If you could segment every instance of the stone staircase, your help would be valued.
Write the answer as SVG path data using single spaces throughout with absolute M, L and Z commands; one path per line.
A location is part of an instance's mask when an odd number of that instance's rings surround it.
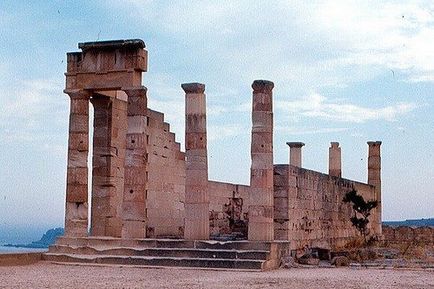
M 283 255 L 288 253 L 289 242 L 259 242 L 237 241 L 226 242 L 208 241 L 195 241 L 160 239 L 124 239 L 100 237 L 74 238 L 68 238 L 62 237 L 57 240 L 56 244 L 50 247 L 48 252 L 43 255 L 43 260 L 61 263 L 111 264 L 153 267 L 184 267 L 208 269 L 245 270 L 266 270 L 278 268 Z

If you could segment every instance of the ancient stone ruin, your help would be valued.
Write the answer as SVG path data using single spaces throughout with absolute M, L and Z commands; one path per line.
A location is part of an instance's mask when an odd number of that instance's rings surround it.
M 343 245 L 357 235 L 349 220 L 352 213 L 351 206 L 342 203 L 343 195 L 354 188 L 367 199 L 381 201 L 380 142 L 369 142 L 368 184 L 342 179 L 341 162 L 341 149 L 338 142 L 332 142 L 329 151 L 329 175 L 302 168 L 302 142 L 288 142 L 290 149 L 290 164 L 273 164 L 273 100 L 272 93 L 274 85 L 271 81 L 257 80 L 253 82 L 251 157 L 250 186 L 208 180 L 207 136 L 205 84 L 187 83 L 181 85 L 185 95 L 185 152 L 182 152 L 162 114 L 147 107 L 147 90 L 142 84 L 142 73 L 147 71 L 147 52 L 142 39 L 79 43 L 80 52 L 67 53 L 66 92 L 70 98 L 70 111 L 65 224 L 65 237 L 61 238 L 47 255 L 54 259 L 62 254 L 95 251 L 97 246 L 116 247 L 147 246 L 157 239 L 173 239 L 171 244 L 160 240 L 157 246 L 207 248 L 212 244 L 203 240 L 233 238 L 239 240 L 214 249 L 264 249 L 275 257 L 286 250 L 294 250 L 306 247 L 336 248 Z M 381 203 L 371 218 L 371 234 L 381 236 Z M 94 108 L 94 126 L 92 143 L 89 140 L 89 104 Z M 89 142 L 92 146 L 92 169 L 88 168 Z M 91 200 L 88 199 L 88 171 L 91 171 Z M 130 255 L 124 247 L 123 255 Z

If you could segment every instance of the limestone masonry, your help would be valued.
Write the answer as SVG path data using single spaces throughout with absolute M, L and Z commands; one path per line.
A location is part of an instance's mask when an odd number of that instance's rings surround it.
M 341 149 L 338 142 L 332 142 L 329 151 L 329 175 L 302 168 L 302 147 L 306 144 L 299 142 L 288 142 L 290 153 L 289 164 L 273 164 L 273 81 L 255 80 L 252 85 L 252 113 L 250 186 L 208 180 L 207 131 L 205 85 L 198 83 L 181 84 L 180 93 L 185 93 L 185 152 L 182 152 L 162 114 L 147 107 L 147 90 L 142 84 L 142 73 L 147 71 L 148 56 L 143 40 L 119 40 L 78 44 L 81 52 L 67 53 L 66 92 L 70 98 L 70 108 L 65 222 L 66 238 L 92 237 L 112 237 L 124 239 L 175 238 L 190 240 L 206 240 L 231 236 L 252 241 L 264 241 L 287 240 L 292 250 L 307 246 L 314 247 L 335 248 L 343 245 L 357 235 L 349 220 L 353 214 L 351 206 L 342 202 L 345 193 L 355 188 L 367 200 L 378 200 L 380 204 L 371 217 L 371 235 L 381 236 L 381 172 L 380 142 L 368 142 L 368 180 L 366 184 L 342 178 Z M 88 199 L 89 105 L 94 107 L 91 180 L 91 200 Z

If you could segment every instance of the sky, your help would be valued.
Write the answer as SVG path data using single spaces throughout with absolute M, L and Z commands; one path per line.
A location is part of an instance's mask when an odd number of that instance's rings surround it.
M 29 1 L 1 0 L 0 7 L 0 227 L 54 227 L 63 225 L 64 209 L 69 99 L 63 92 L 66 66 L 66 52 L 78 51 L 78 42 L 138 38 L 145 41 L 149 55 L 149 66 L 142 83 L 148 88 L 148 107 L 163 112 L 179 142 L 184 143 L 184 94 L 179 84 L 187 82 L 200 82 L 206 84 L 207 108 L 209 175 L 210 179 L 243 184 L 249 184 L 252 82 L 257 78 L 274 81 L 274 163 L 288 163 L 288 141 L 303 141 L 306 145 L 303 149 L 303 167 L 322 172 L 328 172 L 328 147 L 333 140 L 342 146 L 343 177 L 363 182 L 367 180 L 367 141 L 382 140 L 383 220 L 392 220 L 434 217 L 434 99 L 434 4 L 430 1 L 209 1 L 161 1 L 143 0 L 70 1 L 62 0 Z

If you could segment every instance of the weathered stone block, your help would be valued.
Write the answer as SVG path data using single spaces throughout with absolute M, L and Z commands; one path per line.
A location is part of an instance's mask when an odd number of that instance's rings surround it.
M 147 122 L 147 118 L 144 116 L 137 115 L 135 116 L 128 116 L 127 120 L 128 124 L 128 133 L 131 134 L 142 134 L 146 132 Z
M 87 229 L 87 225 L 88 209 L 88 205 L 86 202 L 80 203 L 72 202 L 74 203 L 68 202 L 66 202 L 65 216 L 67 220 L 73 221 L 77 223 L 82 220 L 81 224 L 86 225 L 86 231 Z
M 71 114 L 84 115 L 88 116 L 89 112 L 89 100 L 87 99 L 71 99 L 70 106 L 70 112 Z
M 269 191 L 273 191 L 273 173 L 271 170 L 263 169 L 251 169 L 251 187 L 254 188 L 265 188 L 271 190 Z
M 77 184 L 67 183 L 66 194 L 66 201 L 72 203 L 84 203 L 88 201 L 88 188 L 87 183 L 85 184 Z
M 80 151 L 88 151 L 89 149 L 89 145 L 88 134 L 86 133 L 71 133 L 69 134 L 68 143 L 68 149 Z
M 128 133 L 126 137 L 126 148 L 129 149 L 134 149 L 139 148 L 143 149 L 146 148 L 147 144 L 147 138 L 146 134 L 132 134 Z
M 206 132 L 206 115 L 204 114 L 189 114 L 187 115 L 186 116 L 186 133 L 201 133 Z
M 85 237 L 88 235 L 87 226 L 88 228 L 88 223 L 87 219 L 85 220 L 79 220 L 75 219 L 73 220 L 69 219 L 65 219 L 65 237 Z
M 86 151 L 81 151 L 69 149 L 68 152 L 68 162 L 67 166 L 70 168 L 87 168 L 88 152 Z
M 209 202 L 208 193 L 201 188 L 199 187 L 197 188 L 193 187 L 189 187 L 186 191 L 185 198 L 185 202 L 191 204 L 200 204 L 207 203 Z
M 124 174 L 125 181 L 129 184 L 134 185 L 145 185 L 147 182 L 146 175 L 146 171 L 144 167 L 133 167 L 127 166 L 129 167 L 125 167 Z
M 88 133 L 89 129 L 89 117 L 88 115 L 74 114 L 70 114 L 69 126 L 69 130 L 70 132 L 83 133 Z
M 123 204 L 123 216 L 124 220 L 144 220 L 145 218 L 145 203 L 143 202 L 132 202 L 124 201 Z
M 206 149 L 207 145 L 207 138 L 206 133 L 199 133 L 196 132 L 192 133 L 186 133 L 185 139 L 186 143 L 186 151 L 190 150 L 191 149 Z
M 206 110 L 206 99 L 204 94 L 202 93 L 187 93 L 186 96 L 186 102 L 185 106 L 186 112 L 185 110 L 186 115 L 197 114 L 205 114 Z
M 88 171 L 87 167 L 68 167 L 67 170 L 67 184 L 76 184 L 87 185 L 88 181 Z
M 251 191 L 250 192 L 250 201 L 252 204 L 261 205 L 271 206 L 273 204 L 274 198 L 272 191 L 266 191 L 258 187 L 252 187 Z
M 120 238 L 122 234 L 122 220 L 118 217 L 108 217 L 110 218 L 106 218 L 106 236 L 116 237 Z
M 271 112 L 272 110 L 272 98 L 271 94 L 265 93 L 254 93 L 253 96 L 253 111 L 264 111 Z
M 146 237 L 146 221 L 125 220 L 123 221 L 122 232 L 122 238 L 138 238 L 142 239 Z
M 290 197 L 288 195 L 288 190 L 286 189 L 276 189 L 278 190 L 274 190 L 274 198 L 286 198 Z
M 126 151 L 125 160 L 125 164 L 126 166 L 135 167 L 142 167 L 146 165 L 147 155 L 145 150 L 141 151 L 136 149 L 132 150 L 131 149 L 127 149 Z
M 123 201 L 141 202 L 145 203 L 146 199 L 146 189 L 144 185 L 134 185 L 126 183 L 125 182 L 124 189 Z
M 272 136 L 272 132 L 267 132 L 257 131 L 252 128 L 252 138 L 251 149 L 252 153 L 272 153 L 273 145 Z
M 273 154 L 271 153 L 252 153 L 251 156 L 252 161 L 251 165 L 251 169 L 263 169 L 270 170 L 272 175 L 273 171 Z
M 146 96 L 140 97 L 132 96 L 128 95 L 128 101 L 127 112 L 129 116 L 138 115 L 146 115 L 147 113 L 147 100 Z M 126 91 L 127 95 L 128 94 L 130 92 Z

